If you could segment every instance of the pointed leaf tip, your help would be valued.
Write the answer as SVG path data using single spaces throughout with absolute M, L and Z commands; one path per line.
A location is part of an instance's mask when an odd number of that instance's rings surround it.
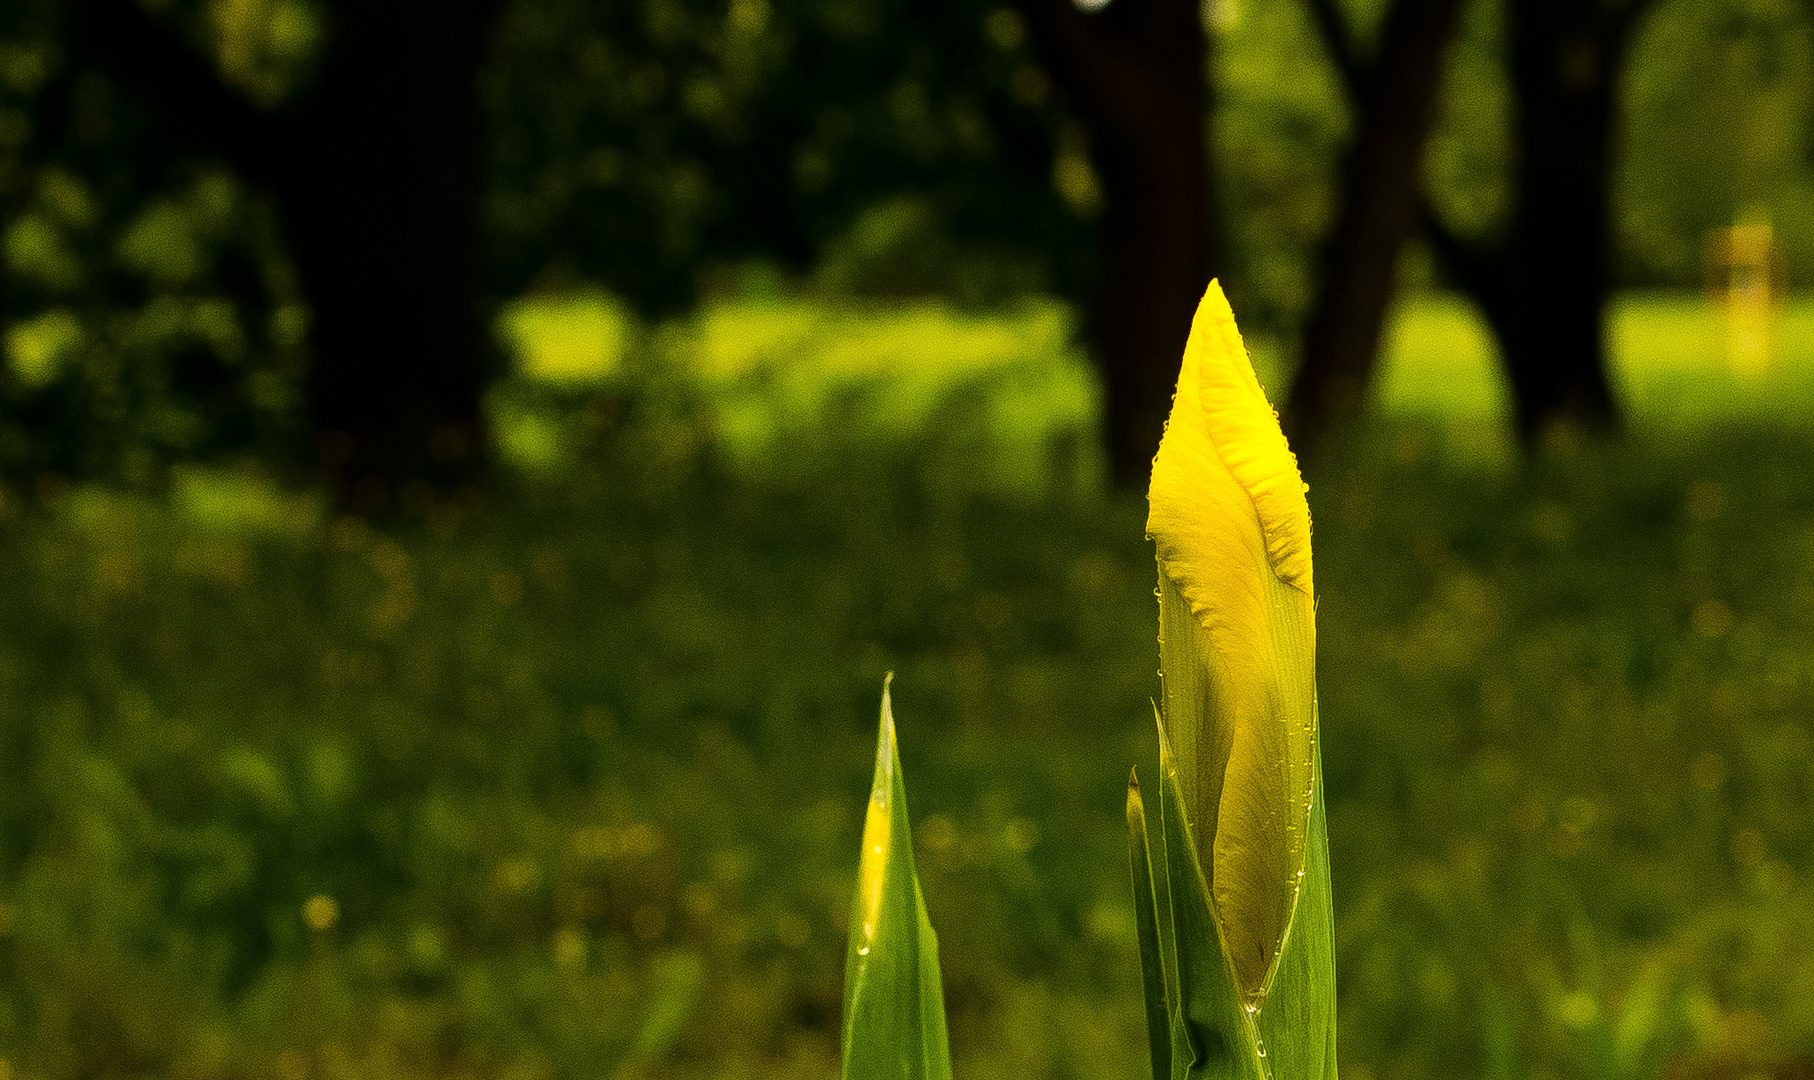
M 885 680 L 878 741 L 876 780 L 867 811 L 846 966 L 842 1080 L 950 1080 L 950 1066 L 935 935 L 928 919 L 914 866 L 905 787 L 896 744 L 889 688 Z
M 1145 813 L 1136 770 L 1131 769 L 1127 788 L 1127 820 L 1134 909 L 1149 1037 L 1149 1059 L 1154 1080 L 1171 1080 L 1171 1004 L 1175 998 L 1172 977 L 1165 957 L 1167 950 L 1175 950 L 1175 936 L 1171 931 L 1169 901 L 1162 916 L 1158 905 L 1154 867 L 1149 843 Z M 1167 927 L 1165 933 L 1160 930 L 1161 922 Z
M 893 672 L 885 673 L 881 705 L 876 762 L 871 794 L 866 813 L 859 870 L 859 888 L 863 913 L 862 932 L 865 940 L 874 939 L 879 916 L 891 842 L 893 790 L 896 782 L 895 765 L 898 759 L 890 690 Z
M 1136 769 L 1130 769 L 1125 801 L 1126 817 L 1131 839 L 1137 838 L 1140 854 L 1138 861 L 1145 861 L 1146 829 L 1146 815 L 1144 799 Z
M 871 798 L 873 803 L 879 803 L 883 810 L 889 809 L 896 763 L 898 759 L 895 726 L 891 702 L 891 685 L 893 674 L 892 670 L 885 674 L 881 701 L 876 765 Z

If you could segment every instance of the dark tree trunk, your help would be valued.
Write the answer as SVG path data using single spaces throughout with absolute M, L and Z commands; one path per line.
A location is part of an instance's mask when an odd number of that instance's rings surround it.
M 489 31 L 491 5 L 480 0 L 352 0 L 335 5 L 332 43 L 302 121 L 296 161 L 276 180 L 292 249 L 315 316 L 307 396 L 324 463 L 336 490 L 363 507 L 378 508 L 401 480 L 423 478 L 444 486 L 465 477 L 481 447 L 485 352 L 476 303 L 483 125 L 476 81 Z
M 1501 296 L 1485 308 L 1504 350 L 1519 435 L 1528 441 L 1559 425 L 1594 430 L 1615 426 L 1618 417 L 1607 377 L 1603 317 L 1610 288 L 1611 174 L 1615 96 L 1622 39 L 1600 5 L 1579 0 L 1519 0 L 1511 5 L 1510 66 L 1519 154 L 1515 183 L 1520 194 L 1512 224 Z
M 1515 172 L 1516 201 L 1507 236 L 1496 249 L 1483 250 L 1461 241 L 1432 220 L 1430 238 L 1460 286 L 1479 303 L 1497 339 L 1512 393 L 1516 431 L 1528 445 L 1560 429 L 1589 433 L 1617 428 L 1620 416 L 1607 374 L 1604 316 L 1610 291 L 1611 187 L 1619 69 L 1634 24 L 1652 0 L 1514 0 L 1509 6 L 1509 72 L 1513 93 L 1518 157 Z
M 1448 46 L 1457 26 L 1461 0 L 1397 0 L 1385 16 L 1376 57 L 1363 69 L 1351 53 L 1332 0 L 1313 0 L 1313 8 L 1336 66 L 1345 75 L 1359 130 L 1344 162 L 1341 207 L 1322 255 L 1319 282 L 1305 341 L 1303 359 L 1292 384 L 1282 420 L 1299 454 L 1313 455 L 1319 443 L 1359 414 L 1376 361 L 1386 313 L 1392 297 L 1399 249 L 1421 223 L 1420 167 Z
M 313 90 L 298 103 L 274 111 L 257 110 L 219 82 L 208 64 L 132 0 L 81 0 L 76 9 L 76 38 L 101 53 L 115 72 L 157 108 L 176 137 L 215 155 L 275 195 L 311 314 L 308 403 L 327 479 L 336 502 L 369 512 L 384 512 L 398 487 L 414 478 L 446 487 L 473 474 L 483 442 L 481 406 L 486 356 L 476 302 L 483 121 L 476 80 L 499 0 L 348 0 L 330 5 L 330 42 Z
M 1018 0 L 1045 64 L 1087 128 L 1093 161 L 1101 186 L 1098 298 L 1094 319 L 1095 350 L 1105 386 L 1105 436 L 1112 475 L 1118 487 L 1144 487 L 1161 433 L 1192 315 L 1209 279 L 1212 223 L 1206 127 L 1208 121 L 1207 42 L 1195 0 L 1114 0 L 1099 12 L 1086 15 L 1069 0 Z

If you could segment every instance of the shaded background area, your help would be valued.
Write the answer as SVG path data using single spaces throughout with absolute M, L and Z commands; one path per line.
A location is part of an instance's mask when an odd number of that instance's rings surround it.
M 1316 533 L 1343 1066 L 1350 1078 L 1814 1075 L 1814 304 L 1802 295 L 1814 256 L 1814 11 L 1786 0 L 1288 0 L 856 4 L 786 0 L 346 4 L 300 0 L 22 0 L 0 12 L 0 849 L 0 1077 L 832 1076 L 846 923 L 882 673 L 892 669 L 921 868 L 942 949 L 960 1075 L 1137 1076 L 1146 1068 L 1120 811 L 1127 766 L 1153 760 L 1154 608 L 1141 490 L 1192 303 L 1220 275 L 1306 464 Z

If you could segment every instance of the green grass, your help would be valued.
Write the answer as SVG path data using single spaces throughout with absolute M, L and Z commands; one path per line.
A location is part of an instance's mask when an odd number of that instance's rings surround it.
M 1633 423 L 1658 434 L 1687 435 L 1711 423 L 1806 427 L 1814 425 L 1814 299 L 1796 299 L 1777 315 L 1769 363 L 1761 368 L 1733 355 L 1731 322 L 1699 296 L 1637 294 L 1620 298 L 1610 313 L 1608 343 L 1614 386 Z M 1446 456 L 1504 465 L 1515 455 L 1504 419 L 1509 408 L 1508 393 L 1490 337 L 1478 312 L 1462 301 L 1447 297 L 1418 299 L 1400 310 L 1389 327 L 1375 401 L 1386 415 L 1421 419 L 1437 427 Z
M 505 448 L 531 468 L 561 470 L 564 445 L 582 433 L 562 432 L 528 385 L 547 395 L 574 394 L 575 388 L 678 385 L 699 401 L 713 453 L 741 477 L 767 483 L 812 482 L 829 459 L 851 452 L 916 457 L 930 486 L 1036 497 L 1099 488 L 1102 480 L 1093 447 L 1097 392 L 1087 360 L 1074 344 L 1074 318 L 1055 302 L 1031 302 L 1013 313 L 963 314 L 937 302 L 890 307 L 843 306 L 806 299 L 722 304 L 684 322 L 651 331 L 638 330 L 602 297 L 581 297 L 522 302 L 500 319 L 500 337 L 515 348 L 526 384 L 506 405 Z
M 828 1077 L 835 1072 L 845 942 L 882 672 L 893 669 L 919 868 L 940 945 L 957 1076 L 1132 1077 L 1144 1073 L 1145 1034 L 1121 816 L 1128 765 L 1152 765 L 1156 614 L 1141 502 L 1097 493 L 1087 379 L 1053 312 L 1000 317 L 955 376 L 924 370 L 975 329 L 961 316 L 926 308 L 860 325 L 854 313 L 776 316 L 770 344 L 700 375 L 688 350 L 710 349 L 710 321 L 637 332 L 623 375 L 503 387 L 498 415 L 541 428 L 517 475 L 385 532 L 323 516 L 316 502 L 198 472 L 163 501 L 78 489 L 47 504 L 13 489 L 0 506 L 0 1074 L 9 1077 Z M 1785 332 L 1784 374 L 1679 415 L 1644 404 L 1629 444 L 1545 459 L 1520 472 L 1450 449 L 1458 416 L 1393 404 L 1347 459 L 1311 476 L 1343 1069 L 1349 1080 L 1468 1077 L 1794 1076 L 1814 1067 L 1814 475 L 1814 439 L 1794 411 L 1814 329 Z M 1665 386 L 1665 353 L 1685 339 L 1662 304 L 1622 326 L 1658 359 L 1627 385 Z M 1384 391 L 1457 383 L 1405 368 L 1399 351 Z M 1024 476 L 979 467 L 1002 447 Z
M 1075 321 L 1060 307 L 1038 303 L 1004 315 L 961 314 L 937 303 L 887 308 L 839 306 L 808 299 L 724 303 L 688 321 L 651 331 L 640 327 L 607 296 L 582 294 L 519 301 L 499 319 L 499 337 L 518 357 L 518 370 L 538 385 L 573 389 L 646 378 L 653 372 L 680 378 L 711 399 L 714 441 L 742 472 L 777 469 L 777 446 L 832 429 L 862 428 L 890 442 L 925 437 L 927 430 L 969 425 L 972 439 L 988 444 L 981 471 L 952 479 L 1007 491 L 1052 482 L 1052 452 L 1072 458 L 1057 470 L 1067 484 L 1098 485 L 1076 443 L 1086 441 L 1097 403 L 1087 358 L 1071 343 Z M 1721 310 L 1695 294 L 1631 294 L 1616 300 L 1607 327 L 1612 380 L 1634 426 L 1665 436 L 1690 435 L 1708 425 L 1814 426 L 1814 297 L 1795 297 L 1773 316 L 1762 363 L 1734 355 L 1732 323 Z M 1437 454 L 1456 463 L 1509 467 L 1516 456 L 1506 418 L 1510 402 L 1489 333 L 1476 309 L 1453 296 L 1422 296 L 1402 304 L 1390 318 L 1373 399 L 1378 416 L 1415 421 L 1433 432 Z M 518 457 L 530 465 L 559 461 L 558 433 L 526 416 L 516 427 Z M 1256 369 L 1278 398 L 1286 377 L 1279 342 L 1254 340 Z

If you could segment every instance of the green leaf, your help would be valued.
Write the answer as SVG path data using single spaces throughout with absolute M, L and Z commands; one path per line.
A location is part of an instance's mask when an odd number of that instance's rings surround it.
M 1172 1080 L 1267 1080 L 1263 1049 L 1228 952 L 1220 925 L 1214 915 L 1208 886 L 1198 861 L 1192 830 L 1184 816 L 1179 773 L 1165 731 L 1161 728 L 1161 774 L 1160 813 L 1166 882 L 1161 886 L 1170 898 L 1171 926 L 1160 923 L 1161 955 L 1175 955 L 1177 995 L 1172 1004 Z M 1169 931 L 1174 944 L 1168 949 L 1163 940 Z
M 1159 979 L 1170 1026 L 1170 1080 L 1196 1080 L 1200 1077 L 1237 1077 L 1243 1080 L 1336 1080 L 1333 924 L 1319 750 L 1312 749 L 1317 796 L 1311 808 L 1304 877 L 1270 991 L 1256 1004 L 1241 991 L 1200 865 L 1192 827 L 1182 813 L 1181 780 L 1167 733 L 1161 723 L 1160 845 L 1144 863 L 1156 888 L 1149 899 L 1142 897 L 1138 856 L 1135 871 L 1135 903 L 1149 1011 L 1152 1007 L 1154 979 Z M 1145 851 L 1145 813 L 1137 789 L 1130 792 L 1130 844 Z M 1148 945 L 1149 919 L 1155 944 Z
M 1313 747 L 1314 781 L 1303 881 L 1272 986 L 1254 1018 L 1263 1044 L 1270 1052 L 1271 1072 L 1280 1080 L 1336 1080 L 1336 1009 L 1333 914 L 1320 755 L 1320 747 Z
M 853 903 L 846 979 L 842 1057 L 842 1080 L 950 1080 L 951 1070 L 936 939 L 926 911 L 913 859 L 904 783 L 898 755 L 889 689 L 890 676 L 884 682 L 876 771 L 866 819 L 856 893 Z
M 1136 774 L 1131 769 L 1127 797 L 1127 811 L 1134 904 L 1148 1028 L 1151 1069 L 1154 1080 L 1169 1080 L 1171 1072 L 1170 1002 L 1176 998 L 1173 981 L 1174 962 L 1164 955 L 1158 927 L 1161 920 L 1169 923 L 1169 910 L 1162 916 L 1158 908 L 1154 883 L 1155 878 L 1147 831 L 1144 806 Z
M 1160 649 L 1165 718 L 1185 800 L 1184 812 L 1199 846 L 1198 855 L 1246 999 L 1257 1002 L 1267 993 L 1296 902 L 1307 846 L 1308 822 L 1313 786 L 1312 749 L 1315 743 L 1314 632 L 1310 599 L 1267 572 L 1243 589 L 1230 582 L 1229 592 L 1243 598 L 1250 625 L 1197 617 L 1162 563 L 1159 576 L 1161 627 Z

